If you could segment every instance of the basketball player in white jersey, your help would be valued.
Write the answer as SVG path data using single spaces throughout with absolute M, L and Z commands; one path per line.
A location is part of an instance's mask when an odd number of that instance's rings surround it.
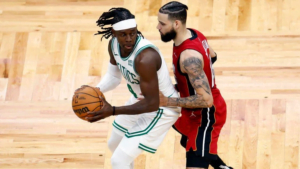
M 168 97 L 178 97 L 177 92 L 172 84 L 166 64 L 157 47 L 143 37 L 138 30 L 134 17 L 127 9 L 121 8 L 113 8 L 103 13 L 97 22 L 98 26 L 105 31 L 99 31 L 98 34 L 102 34 L 107 39 L 113 34 L 108 46 L 108 49 L 110 57 L 110 61 L 106 75 L 102 78 L 100 82 L 97 86 L 104 93 L 115 88 L 120 83 L 122 74 L 126 80 L 128 88 L 132 95 L 125 106 L 117 107 L 112 106 L 104 100 L 104 106 L 100 111 L 88 113 L 94 117 L 87 117 L 87 121 L 94 122 L 103 119 L 112 115 L 118 115 L 113 123 L 113 129 L 108 144 L 109 148 L 113 153 L 111 159 L 112 169 L 128 169 L 133 168 L 133 163 L 135 158 L 144 151 L 154 153 L 162 142 L 168 131 L 178 118 L 179 113 L 174 111 L 169 108 L 159 107 L 159 91 Z M 137 100 L 141 93 L 145 99 L 139 101 Z M 113 25 L 107 29 L 106 25 Z

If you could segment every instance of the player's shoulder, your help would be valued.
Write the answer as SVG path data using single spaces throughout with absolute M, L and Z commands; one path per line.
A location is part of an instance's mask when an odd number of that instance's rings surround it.
M 151 41 L 141 36 L 138 36 L 137 39 L 137 43 L 136 41 L 137 45 L 138 48 L 143 48 L 151 46 L 152 47 L 156 47 Z
M 147 54 L 151 54 L 158 53 L 158 48 L 152 43 L 147 39 L 142 37 L 139 38 L 141 39 L 137 39 L 137 43 L 138 43 L 136 48 L 135 51 L 135 55 L 138 56 Z
M 135 53 L 135 62 L 136 64 L 141 63 L 151 63 L 155 64 L 159 62 L 161 58 L 160 55 L 156 49 L 156 47 L 154 45 L 151 44 L 145 45 L 137 50 L 139 51 Z
M 202 54 L 198 51 L 193 49 L 187 49 L 183 51 L 182 51 L 180 56 L 181 60 L 182 60 L 193 57 L 202 58 L 203 58 Z

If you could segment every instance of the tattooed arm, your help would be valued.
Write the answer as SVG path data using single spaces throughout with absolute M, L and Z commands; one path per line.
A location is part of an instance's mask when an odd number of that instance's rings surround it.
M 195 95 L 184 98 L 168 98 L 167 102 L 167 106 L 175 106 L 189 108 L 204 108 L 211 107 L 213 103 L 213 99 L 210 87 L 205 73 L 203 69 L 204 68 L 203 57 L 199 52 L 192 50 L 186 50 L 181 54 L 180 61 L 180 68 L 183 73 L 187 73 L 188 76 L 191 84 L 196 92 L 196 94 Z

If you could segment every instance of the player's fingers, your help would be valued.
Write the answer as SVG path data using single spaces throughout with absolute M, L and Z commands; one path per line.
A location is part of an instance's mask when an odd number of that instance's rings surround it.
M 93 122 L 95 122 L 102 119 L 102 116 L 100 115 L 97 116 L 89 117 L 84 118 L 86 119 L 86 120 L 92 123 Z
M 83 88 L 89 86 L 87 85 L 82 85 L 81 87 L 75 90 L 76 91 L 77 91 Z
M 87 112 L 87 115 L 96 116 L 100 114 L 101 113 L 97 111 L 95 112 Z
M 105 104 L 108 102 L 105 100 L 106 99 L 100 96 L 99 97 L 103 102 Z

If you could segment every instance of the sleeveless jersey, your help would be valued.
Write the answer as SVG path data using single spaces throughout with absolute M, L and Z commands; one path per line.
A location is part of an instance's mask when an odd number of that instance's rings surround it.
M 197 94 L 196 93 L 193 87 L 190 82 L 187 74 L 181 72 L 179 63 L 180 59 L 180 56 L 183 51 L 189 49 L 195 50 L 202 54 L 203 58 L 204 71 L 207 77 L 212 93 L 219 92 L 217 88 L 215 83 L 214 72 L 211 61 L 209 53 L 209 48 L 206 37 L 201 33 L 198 31 L 193 29 L 189 29 L 192 33 L 193 34 L 192 38 L 188 39 L 183 42 L 178 46 L 174 45 L 173 50 L 173 65 L 175 77 L 180 94 L 181 97 L 187 97 L 193 95 Z M 182 108 L 182 113 L 187 112 L 200 115 L 202 109 L 192 109 Z
M 127 81 L 127 86 L 129 90 L 135 98 L 138 98 L 141 92 L 140 85 L 140 77 L 138 73 L 136 72 L 134 62 L 135 62 L 135 58 L 139 55 L 140 52 L 147 48 L 152 48 L 156 50 L 159 54 L 161 58 L 161 66 L 159 70 L 157 72 L 159 87 L 159 89 L 165 96 L 170 97 L 178 97 L 177 91 L 175 89 L 172 84 L 172 82 L 165 62 L 158 48 L 151 43 L 151 42 L 144 38 L 140 36 L 137 36 L 136 42 L 131 53 L 126 57 L 121 57 L 120 46 L 117 40 L 117 38 L 112 38 L 111 49 L 115 59 L 117 63 L 117 65 L 126 81 Z M 143 70 L 146 71 L 148 70 Z

